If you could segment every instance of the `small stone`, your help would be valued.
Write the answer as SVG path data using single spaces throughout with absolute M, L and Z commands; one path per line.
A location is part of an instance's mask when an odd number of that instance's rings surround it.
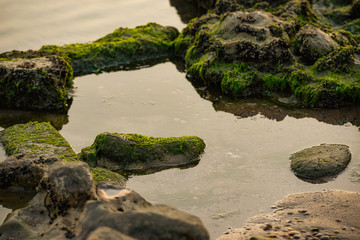
M 273 234 L 271 234 L 266 237 L 270 238 L 277 238 L 277 235 Z
M 336 222 L 341 222 L 341 220 L 340 219 L 336 219 Z
M 341 233 L 340 232 L 339 230 L 334 230 L 333 232 L 337 234 Z
M 316 233 L 321 231 L 317 228 L 313 228 L 312 230 L 311 228 L 311 232 L 315 233 L 316 231 Z
M 353 227 L 352 226 L 351 231 L 355 231 L 355 228 Z
M 293 236 L 293 239 L 300 239 L 301 237 L 297 235 Z
M 330 239 L 329 236 L 324 236 L 319 239 L 321 240 L 329 240 Z
M 288 235 L 293 236 L 297 234 L 300 234 L 300 232 L 295 230 L 291 230 L 293 231 L 288 232 Z

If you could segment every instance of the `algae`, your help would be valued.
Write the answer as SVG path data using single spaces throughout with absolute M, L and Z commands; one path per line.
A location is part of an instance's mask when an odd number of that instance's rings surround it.
M 112 33 L 105 36 L 93 42 L 81 44 L 82 43 L 71 44 L 63 46 L 49 45 L 43 46 L 40 51 L 50 52 L 50 53 L 68 57 L 72 60 L 72 64 L 74 71 L 74 75 L 77 76 L 99 72 L 106 68 L 113 67 L 120 65 L 127 65 L 137 61 L 141 61 L 169 56 L 169 47 L 171 42 L 178 36 L 178 32 L 175 28 L 169 27 L 163 27 L 155 23 L 149 23 L 149 24 L 137 27 L 132 29 L 128 28 L 121 28 L 117 29 Z
M 24 154 L 34 154 L 51 158 L 52 157 L 58 158 L 64 161 L 71 161 L 78 160 L 77 156 L 69 144 L 50 123 L 46 122 L 41 123 L 35 122 L 31 122 L 26 124 L 18 124 L 11 127 L 7 128 L 1 132 L 1 142 L 5 149 L 7 155 Z
M 112 170 L 120 170 L 129 171 L 136 170 L 145 172 L 149 169 L 154 168 L 162 169 L 175 166 L 186 165 L 198 160 L 200 156 L 204 151 L 205 145 L 204 141 L 199 138 L 194 136 L 174 137 L 165 138 L 157 137 L 149 137 L 137 134 L 109 133 L 102 133 L 97 136 L 92 146 L 82 149 L 80 156 L 81 159 L 93 167 L 100 166 Z

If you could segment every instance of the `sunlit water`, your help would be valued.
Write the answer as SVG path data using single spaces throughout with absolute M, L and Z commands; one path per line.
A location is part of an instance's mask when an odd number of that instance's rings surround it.
M 264 212 L 269 212 L 272 205 L 290 193 L 336 189 L 360 191 L 360 182 L 350 182 L 350 170 L 360 164 L 360 133 L 357 127 L 348 124 L 341 126 L 326 124 L 311 118 L 296 119 L 288 116 L 282 121 L 269 120 L 260 114 L 249 118 L 238 118 L 232 114 L 214 110 L 211 102 L 201 98 L 185 77 L 185 73 L 179 72 L 173 64 L 169 62 L 136 71 L 126 71 L 84 76 L 75 79 L 74 100 L 68 115 L 60 132 L 69 142 L 77 152 L 92 143 L 97 134 L 107 131 L 112 132 L 138 133 L 150 136 L 172 136 L 195 135 L 203 138 L 207 145 L 205 153 L 196 167 L 184 170 L 172 169 L 145 176 L 135 176 L 129 179 L 127 186 L 135 190 L 150 202 L 167 204 L 200 217 L 214 239 L 231 227 L 240 227 L 248 217 Z M 131 27 L 152 21 L 181 28 L 185 26 L 166 0 L 152 1 L 147 0 L 135 1 L 58 1 L 32 1 L 0 1 L 2 12 L 0 19 L 8 24 L 0 25 L 0 51 L 15 49 L 39 48 L 43 44 L 75 42 L 93 40 L 106 34 L 121 26 Z M 312 184 L 298 180 L 289 169 L 289 154 L 301 149 L 322 143 L 339 143 L 349 145 L 352 153 L 352 160 L 348 168 L 333 181 L 323 184 Z M 0 207 L 0 222 L 10 210 Z M 0 162 L 4 153 L 0 148 Z

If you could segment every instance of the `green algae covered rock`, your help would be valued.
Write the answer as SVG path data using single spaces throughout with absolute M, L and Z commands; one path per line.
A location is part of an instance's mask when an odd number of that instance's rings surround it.
M 50 123 L 44 122 L 45 123 L 31 122 L 26 124 L 18 124 L 8 128 L 2 131 L 0 136 L 0 140 L 4 147 L 7 155 L 24 154 L 34 154 L 42 156 L 49 158 L 51 157 L 60 159 L 66 161 L 73 161 L 78 159 L 77 156 L 69 144 Z
M 155 171 L 173 167 L 182 167 L 197 164 L 200 156 L 204 151 L 205 145 L 204 141 L 197 137 L 180 137 L 162 138 L 148 137 L 137 134 L 103 133 L 97 136 L 92 146 L 85 148 L 81 151 L 81 158 L 92 166 L 98 166 L 113 170 L 128 172 L 145 173 L 150 173 Z
M 348 146 L 339 144 L 321 144 L 320 146 L 316 146 L 299 151 L 295 153 L 290 156 L 291 164 L 291 168 L 297 176 L 304 178 L 311 179 L 315 179 L 327 176 L 333 176 L 339 173 L 345 169 L 351 159 L 351 154 Z
M 291 4 L 302 6 L 302 2 L 306 9 L 311 5 L 306 1 L 290 1 L 289 8 L 283 7 L 284 12 L 278 12 L 279 17 L 268 12 L 256 10 L 228 12 L 218 15 L 212 13 L 191 21 L 172 44 L 174 52 L 185 60 L 189 80 L 199 87 L 206 86 L 210 89 L 219 89 L 222 94 L 231 96 L 235 98 L 269 96 L 276 92 L 284 92 L 295 96 L 298 102 L 305 107 L 337 108 L 346 105 L 356 104 L 360 102 L 360 50 L 353 35 L 345 30 L 334 31 L 326 28 L 319 23 L 315 23 L 316 18 L 312 16 L 314 12 L 305 16 L 301 9 L 292 11 L 287 16 L 285 10 L 291 10 Z M 297 17 L 301 17 L 303 21 L 293 20 Z
M 0 108 L 17 108 L 31 110 L 41 110 L 61 112 L 67 112 L 73 99 L 68 97 L 67 93 L 67 89 L 72 87 L 73 72 L 70 61 L 67 57 L 39 53 L 32 51 L 25 52 L 15 51 L 0 54 Z
M 178 30 L 172 27 L 164 27 L 154 23 L 149 23 L 149 24 L 130 29 L 131 28 L 121 28 L 117 29 L 112 33 L 105 36 L 93 42 L 84 44 L 78 43 L 63 46 L 49 45 L 44 46 L 39 50 L 63 56 L 69 57 L 72 61 L 72 65 L 74 70 L 74 75 L 78 76 L 101 71 L 107 69 L 121 65 L 125 65 L 134 64 L 134 63 L 169 56 L 169 48 L 170 44 L 178 35 Z

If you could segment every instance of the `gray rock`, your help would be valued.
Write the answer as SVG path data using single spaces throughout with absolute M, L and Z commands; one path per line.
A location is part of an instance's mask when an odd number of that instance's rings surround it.
M 299 151 L 295 153 L 290 156 L 291 164 L 291 168 L 297 176 L 305 178 L 314 179 L 320 178 L 326 176 L 332 176 L 337 174 L 344 170 L 350 161 L 351 159 L 351 154 L 348 146 L 339 144 L 321 144 L 320 146 L 316 146 Z
M 88 201 L 82 214 L 79 219 L 77 230 L 79 232 L 78 239 L 86 239 L 92 231 L 100 227 L 108 227 L 136 239 L 209 239 L 208 233 L 198 218 L 170 207 L 163 205 L 151 205 L 147 202 L 135 192 L 124 189 L 119 195 L 111 198 L 107 201 Z
M 330 35 L 315 27 L 310 25 L 306 25 L 301 28 L 296 37 L 297 38 L 298 50 L 300 54 L 303 61 L 309 64 L 313 64 L 316 60 L 330 53 L 334 50 L 339 47 L 338 43 L 332 39 Z

